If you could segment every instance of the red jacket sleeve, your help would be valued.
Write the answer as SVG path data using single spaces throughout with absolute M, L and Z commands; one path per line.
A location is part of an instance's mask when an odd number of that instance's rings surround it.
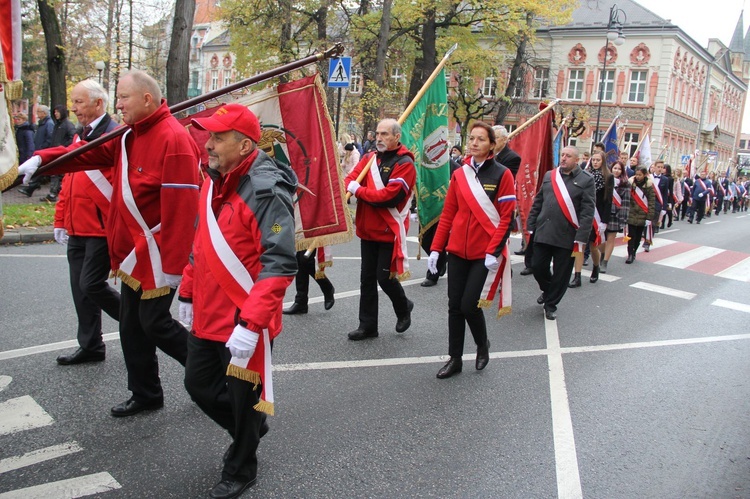
M 116 165 L 117 159 L 115 150 L 119 145 L 119 140 L 112 140 L 102 145 L 82 154 L 51 169 L 45 170 L 44 175 L 58 175 L 71 172 L 98 169 L 110 168 Z M 42 158 L 42 165 L 46 164 L 68 152 L 84 146 L 88 142 L 80 141 L 67 146 L 61 146 L 44 149 L 34 153 Z
M 55 206 L 54 223 L 54 228 L 64 228 L 64 215 L 66 207 L 67 201 L 67 194 L 66 190 L 67 184 L 71 181 L 69 173 L 63 177 L 61 184 L 61 188 L 58 196 L 58 200 Z
M 506 243 L 511 231 L 511 226 L 516 205 L 515 185 L 512 173 L 508 168 L 503 175 L 499 184 L 494 204 L 500 216 L 500 222 L 491 239 L 486 250 L 486 254 L 491 254 L 497 257 L 500 255 Z
M 186 302 L 192 302 L 193 292 L 193 265 L 189 262 L 184 268 L 182 274 L 183 278 L 180 284 L 179 291 L 178 300 Z

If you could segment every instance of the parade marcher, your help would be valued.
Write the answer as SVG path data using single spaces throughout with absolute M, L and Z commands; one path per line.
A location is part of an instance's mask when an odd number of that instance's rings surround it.
M 683 200 L 682 204 L 680 208 L 680 220 L 684 221 L 686 217 L 689 217 L 693 210 L 692 207 L 692 191 L 694 184 L 693 180 L 689 176 L 685 176 L 682 183 L 683 189 Z
M 483 308 L 490 306 L 496 290 L 501 287 L 499 316 L 510 312 L 510 258 L 507 244 L 516 204 L 514 179 L 510 169 L 493 160 L 493 151 L 496 141 L 492 127 L 482 122 L 475 122 L 470 131 L 467 156 L 464 165 L 452 175 L 443 209 L 428 260 L 428 268 L 434 273 L 438 273 L 438 260 L 443 249 L 448 251 L 448 292 L 449 360 L 436 374 L 440 380 L 461 372 L 465 332 L 467 323 L 477 346 L 476 370 L 484 370 L 489 360 L 489 342 Z
M 219 108 L 211 117 L 192 119 L 193 126 L 211 133 L 206 145 L 209 159 L 206 178 L 201 187 L 197 227 L 190 262 L 185 268 L 179 293 L 181 321 L 192 324 L 192 333 L 188 338 L 188 352 L 184 385 L 194 401 L 208 416 L 228 432 L 233 441 L 224 455 L 221 480 L 210 490 L 209 497 L 226 499 L 237 497 L 256 482 L 258 463 L 256 452 L 260 439 L 268 430 L 264 415 L 273 413 L 273 393 L 271 353 L 272 340 L 281 332 L 283 297 L 297 270 L 295 254 L 293 197 L 298 180 L 291 168 L 275 161 L 256 146 L 262 136 L 259 121 L 248 108 L 240 104 L 229 104 Z
M 704 168 L 694 179 L 692 191 L 692 208 L 690 213 L 688 216 L 688 221 L 691 225 L 696 215 L 696 223 L 700 224 L 706 212 L 707 199 L 710 194 L 710 181 L 706 178 L 707 174 L 706 170 Z
M 675 182 L 672 173 L 672 167 L 668 164 L 663 164 L 662 169 L 662 184 L 666 180 L 667 185 L 666 196 L 664 199 L 664 209 L 666 210 L 666 214 L 661 219 L 661 229 L 665 229 L 665 221 L 666 223 L 666 228 L 670 228 L 673 223 L 673 211 L 675 199 L 674 188 L 675 190 Z
M 36 151 L 51 147 L 54 130 L 54 122 L 50 115 L 50 110 L 48 106 L 44 105 L 39 105 L 36 112 L 37 118 L 36 130 L 34 134 L 34 150 Z M 41 181 L 37 179 L 16 189 L 30 198 L 33 194 L 33 192 L 41 187 Z
M 666 214 L 669 185 L 669 180 L 663 175 L 664 169 L 664 162 L 660 159 L 651 164 L 649 177 L 653 184 L 655 199 L 655 211 L 651 220 L 650 229 L 643 232 L 644 242 L 643 246 L 645 252 L 649 252 L 652 241 L 652 235 L 658 233 L 662 220 Z
M 308 313 L 308 298 L 310 278 L 312 277 L 318 285 L 323 293 L 324 297 L 324 306 L 325 310 L 329 310 L 335 305 L 335 289 L 328 277 L 322 272 L 318 270 L 316 263 L 318 255 L 324 255 L 326 251 L 330 249 L 328 246 L 323 248 L 315 248 L 309 257 L 305 256 L 306 250 L 296 252 L 296 257 L 298 269 L 295 279 L 296 292 L 294 303 L 289 307 L 283 310 L 283 314 L 290 315 L 304 314 Z
M 106 237 L 106 228 L 112 193 L 112 168 L 70 173 L 64 176 L 58 202 L 55 208 L 54 235 L 57 242 L 67 246 L 71 290 L 78 320 L 77 338 L 79 347 L 74 353 L 57 356 L 57 362 L 62 365 L 101 361 L 105 359 L 106 348 L 102 336 L 102 311 L 114 319 L 119 321 L 120 307 L 120 294 L 109 286 L 110 257 Z M 83 80 L 71 90 L 72 111 L 76 114 L 81 128 L 74 138 L 90 142 L 117 127 L 106 112 L 108 95 L 104 88 L 92 80 Z
M 614 186 L 614 178 L 607 165 L 605 153 L 596 151 L 591 155 L 590 164 L 584 171 L 593 177 L 595 184 L 595 192 L 596 204 L 593 225 L 588 242 L 593 262 L 593 266 L 590 278 L 591 283 L 598 282 L 601 259 L 604 250 L 605 232 L 611 216 L 611 209 Z M 568 287 L 575 288 L 581 286 L 581 272 L 583 264 L 583 254 L 575 256 L 574 276 Z
M 626 227 L 630 204 L 630 184 L 623 164 L 618 161 L 612 166 L 612 175 L 614 179 L 614 188 L 612 194 L 612 202 L 610 219 L 606 231 L 606 239 L 604 256 L 600 266 L 601 273 L 607 273 L 608 262 L 614 249 L 616 236 L 619 232 L 623 232 Z
M 672 198 L 673 202 L 673 221 L 676 222 L 680 220 L 680 213 L 682 205 L 684 201 L 684 184 L 683 171 L 680 167 L 674 170 L 673 177 L 673 188 L 672 192 L 673 196 Z
M 117 107 L 130 129 L 120 138 L 106 143 L 45 172 L 50 175 L 113 166 L 113 189 L 106 230 L 112 270 L 121 281 L 120 338 L 132 397 L 110 409 L 114 417 L 123 417 L 163 407 L 163 393 L 158 371 L 157 347 L 184 365 L 187 357 L 187 331 L 171 315 L 169 309 L 189 256 L 198 206 L 198 180 L 199 150 L 186 129 L 172 116 L 156 81 L 143 71 L 135 70 L 121 75 L 117 90 Z M 26 183 L 41 164 L 46 163 L 81 145 L 77 143 L 67 147 L 59 147 L 41 151 L 18 169 Z
M 357 197 L 356 223 L 356 234 L 360 238 L 361 256 L 359 327 L 347 335 L 350 340 L 357 341 L 378 336 L 378 284 L 391 300 L 397 319 L 395 330 L 401 334 L 411 326 L 411 311 L 414 305 L 406 296 L 399 280 L 409 275 L 406 234 L 409 226 L 409 210 L 416 180 L 416 172 L 412 153 L 400 143 L 401 127 L 395 119 L 385 119 L 378 123 L 376 134 L 377 153 L 368 153 L 345 179 L 348 191 Z M 356 180 L 362 170 L 374 155 L 376 160 L 360 184 Z
M 549 171 L 545 174 L 541 187 L 535 197 L 527 222 L 527 231 L 534 234 L 532 267 L 534 276 L 542 292 L 536 302 L 544 305 L 545 317 L 549 320 L 555 320 L 557 307 L 568 288 L 568 284 L 574 264 L 574 253 L 582 252 L 592 229 L 595 207 L 595 180 L 578 166 L 579 152 L 575 147 L 569 146 L 562 149 L 560 167 Z M 550 273 L 550 263 L 554 265 Z
M 651 232 L 652 228 L 651 226 L 656 208 L 653 182 L 648 174 L 648 169 L 644 166 L 637 167 L 635 175 L 629 179 L 631 187 L 631 202 L 628 217 L 628 222 L 627 233 L 624 238 L 628 245 L 628 256 L 625 263 L 632 264 L 635 260 L 637 251 L 642 237 L 649 241 L 651 236 L 649 235 L 644 236 L 644 232 Z
M 56 105 L 53 110 L 54 122 L 54 126 L 53 135 L 51 143 L 51 147 L 60 146 L 67 146 L 71 144 L 76 134 L 75 127 L 68 118 L 68 110 L 62 105 Z M 57 202 L 61 187 L 62 175 L 54 175 L 50 177 L 50 192 L 45 196 L 40 199 L 41 201 L 52 202 Z

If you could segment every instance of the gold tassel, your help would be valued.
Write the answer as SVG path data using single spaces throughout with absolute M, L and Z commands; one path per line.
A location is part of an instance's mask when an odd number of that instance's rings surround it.
M 157 298 L 168 295 L 171 291 L 172 288 L 168 286 L 164 286 L 151 290 L 144 290 L 142 293 L 141 299 L 152 299 Z
M 573 251 L 571 255 L 573 257 L 582 256 L 583 254 L 583 253 L 579 251 L 580 252 Z
M 274 404 L 267 401 L 261 399 L 258 403 L 252 407 L 257 411 L 262 412 L 273 417 L 274 413 Z
M 317 270 L 315 274 L 314 279 L 317 280 L 325 279 L 326 277 L 325 271 L 323 270 Z
M 492 301 L 490 300 L 485 299 L 481 299 L 478 301 L 477 308 L 485 308 L 489 307 L 492 303 Z
M 411 277 L 411 271 L 407 271 L 402 274 L 398 275 L 394 272 L 392 272 L 391 271 L 390 278 L 394 278 L 395 276 L 397 278 L 399 282 L 401 282 Z
M 499 309 L 497 314 L 497 318 L 499 318 L 503 316 L 511 314 L 512 308 L 513 307 L 508 306 L 507 307 L 503 307 Z
M 228 366 L 226 374 L 227 376 L 231 376 L 239 379 L 253 384 L 255 390 L 261 382 L 261 378 L 258 372 L 242 368 L 234 364 L 230 363 Z
M 115 276 L 120 278 L 121 281 L 130 287 L 135 291 L 138 291 L 141 287 L 141 283 L 136 279 L 119 269 L 114 272 Z
M 623 242 L 628 242 L 631 238 L 628 236 L 624 236 L 623 238 Z

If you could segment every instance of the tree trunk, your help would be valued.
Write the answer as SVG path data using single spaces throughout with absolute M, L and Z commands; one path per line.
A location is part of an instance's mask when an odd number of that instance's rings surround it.
M 385 79 L 385 67 L 391 24 L 391 12 L 392 0 L 384 0 L 382 7 L 382 17 L 380 27 L 372 76 L 375 86 L 369 85 L 365 85 L 363 92 L 363 100 L 365 103 L 363 111 L 364 117 L 363 135 L 369 130 L 375 130 L 377 122 L 381 115 L 382 104 L 377 96 L 384 87 Z
M 64 47 L 59 22 L 53 5 L 47 0 L 38 0 L 38 4 L 40 19 L 45 36 L 47 60 L 47 67 L 49 76 L 50 96 L 50 107 L 60 104 L 66 106 L 67 101 L 66 84 L 66 61 Z
M 524 75 L 525 68 L 524 64 L 526 59 L 526 51 L 528 40 L 528 36 L 525 32 L 521 37 L 520 41 L 517 47 L 516 55 L 510 72 L 508 84 L 504 95 L 508 98 L 500 102 L 495 119 L 495 124 L 502 124 L 512 108 L 514 103 L 514 97 L 517 79 Z M 533 15 L 527 12 L 526 19 L 527 27 L 531 28 L 533 21 Z
M 431 9 L 425 13 L 425 21 L 422 25 L 422 33 L 421 54 L 415 58 L 414 70 L 410 83 L 407 103 L 411 102 L 434 70 L 437 65 L 436 31 L 435 10 Z
M 173 26 L 167 64 L 167 99 L 170 104 L 176 104 L 187 99 L 189 80 L 189 68 L 190 38 L 195 10 L 195 0 L 176 0 Z
M 108 93 L 110 89 L 109 83 L 110 77 L 110 68 L 113 38 L 113 28 L 116 0 L 108 0 L 108 7 L 107 22 L 105 34 L 105 48 L 107 56 L 105 60 L 104 59 L 105 67 L 103 73 L 102 85 Z M 114 102 L 111 108 L 114 108 Z

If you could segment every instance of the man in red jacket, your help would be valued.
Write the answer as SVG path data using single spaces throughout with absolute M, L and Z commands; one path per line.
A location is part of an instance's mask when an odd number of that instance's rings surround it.
M 112 195 L 112 168 L 71 173 L 64 176 L 58 202 L 55 207 L 54 235 L 57 242 L 67 246 L 71 289 L 78 320 L 77 340 L 80 346 L 74 353 L 57 356 L 57 362 L 62 365 L 101 361 L 105 359 L 105 345 L 102 338 L 101 316 L 103 311 L 115 320 L 119 320 L 120 294 L 109 286 L 107 279 L 111 267 L 105 229 Z M 80 125 L 75 140 L 91 141 L 117 127 L 106 111 L 108 99 L 107 92 L 97 83 L 92 80 L 83 80 L 71 90 L 72 111 L 77 117 Z
M 110 409 L 112 416 L 123 417 L 163 407 L 163 393 L 160 381 L 156 353 L 157 347 L 184 365 L 187 357 L 187 331 L 171 315 L 169 310 L 191 249 L 198 203 L 199 150 L 185 128 L 172 116 L 156 81 L 144 72 L 136 70 L 124 74 L 119 81 L 117 91 L 117 107 L 129 129 L 123 136 L 44 172 L 49 175 L 109 167 L 113 168 L 113 189 L 106 229 L 112 271 L 121 279 L 120 336 L 132 397 Z M 46 163 L 83 144 L 79 142 L 66 147 L 49 148 L 34 156 L 18 169 L 26 184 L 41 163 Z
M 414 157 L 408 149 L 400 143 L 401 127 L 395 119 L 385 119 L 378 123 L 376 134 L 377 153 L 367 153 L 344 180 L 348 191 L 357 197 L 356 232 L 361 241 L 361 273 L 359 315 L 359 327 L 347 335 L 350 340 L 357 341 L 378 336 L 378 284 L 391 300 L 397 319 L 395 330 L 400 333 L 407 330 L 411 324 L 412 302 L 406 298 L 400 280 L 409 276 L 406 246 L 406 236 L 409 226 L 409 209 L 416 179 L 416 170 L 413 163 Z M 376 159 L 360 184 L 356 180 L 362 170 L 370 161 L 374 154 Z
M 271 373 L 271 341 L 280 333 L 283 298 L 297 271 L 294 214 L 292 197 L 297 185 L 296 175 L 288 166 L 275 162 L 257 146 L 261 136 L 260 124 L 254 114 L 242 104 L 229 104 L 220 108 L 209 118 L 193 119 L 193 126 L 211 133 L 206 145 L 209 157 L 207 176 L 202 186 L 197 228 L 190 263 L 185 267 L 179 295 L 181 321 L 192 324 L 192 333 L 188 338 L 188 357 L 185 376 L 185 385 L 192 398 L 205 413 L 228 432 L 233 440 L 224 457 L 222 480 L 209 491 L 212 498 L 234 498 L 256 482 L 257 474 L 256 450 L 260 439 L 268 430 L 264 414 L 273 414 L 273 393 Z

